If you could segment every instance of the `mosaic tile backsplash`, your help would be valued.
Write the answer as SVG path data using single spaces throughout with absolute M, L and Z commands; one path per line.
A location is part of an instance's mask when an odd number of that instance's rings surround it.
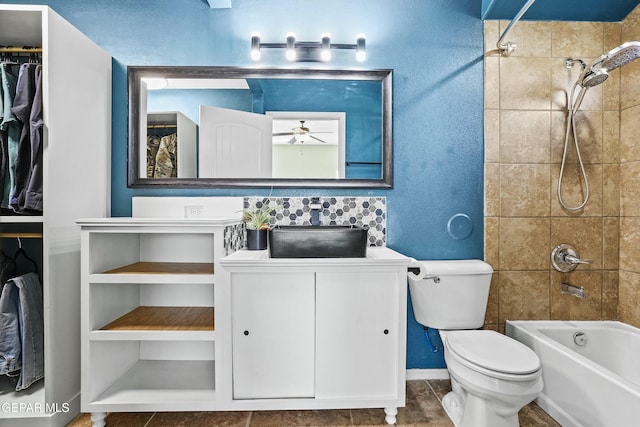
M 386 246 L 386 197 L 320 197 L 319 202 L 322 206 L 319 216 L 321 225 L 352 225 L 361 227 L 368 230 L 369 246 Z M 272 215 L 270 225 L 311 225 L 311 211 L 309 206 L 312 202 L 310 197 L 244 197 L 244 209 L 253 209 L 260 208 L 264 202 L 277 209 Z

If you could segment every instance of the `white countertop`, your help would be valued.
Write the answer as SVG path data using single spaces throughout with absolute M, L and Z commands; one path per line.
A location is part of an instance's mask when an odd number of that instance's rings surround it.
M 265 267 L 275 267 L 326 266 L 365 266 L 369 265 L 384 266 L 408 266 L 413 259 L 386 247 L 367 247 L 367 257 L 357 258 L 269 258 L 269 250 L 248 250 L 244 249 L 233 253 L 223 258 L 220 263 L 226 268 L 258 266 Z
M 170 226 L 177 225 L 183 226 L 187 225 L 200 226 L 224 226 L 238 224 L 243 221 L 239 218 L 156 218 L 134 217 L 113 217 L 109 218 L 81 218 L 76 220 L 76 224 L 83 226 L 151 226 L 166 225 Z

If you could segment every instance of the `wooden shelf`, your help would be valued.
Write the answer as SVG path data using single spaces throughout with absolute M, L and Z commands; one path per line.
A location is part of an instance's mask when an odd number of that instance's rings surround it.
M 172 307 L 140 306 L 101 328 L 101 330 L 108 331 L 142 330 L 155 331 L 163 330 L 180 331 L 214 331 L 214 307 Z
M 165 262 L 137 262 L 132 264 L 110 270 L 103 273 L 104 274 L 188 274 L 201 275 L 206 274 L 210 275 L 214 274 L 214 268 L 213 263 L 187 263 Z

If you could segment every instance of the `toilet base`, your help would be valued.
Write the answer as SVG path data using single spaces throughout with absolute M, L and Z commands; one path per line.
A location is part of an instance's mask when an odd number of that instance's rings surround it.
M 461 402 L 457 394 L 453 391 L 446 394 L 442 400 L 442 404 L 445 411 L 453 423 L 457 427 L 519 427 L 518 413 L 507 416 L 501 416 L 494 410 L 497 408 L 490 408 L 485 400 L 472 395 L 467 394 L 465 402 Z

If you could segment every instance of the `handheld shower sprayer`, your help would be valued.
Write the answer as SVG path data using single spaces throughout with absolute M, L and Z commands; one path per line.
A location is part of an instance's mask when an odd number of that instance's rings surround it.
M 594 60 L 590 66 L 586 66 L 585 62 L 580 59 L 565 58 L 564 66 L 570 70 L 577 62 L 581 65 L 582 71 L 572 88 L 567 104 L 568 116 L 564 148 L 557 189 L 557 195 L 560 205 L 565 209 L 573 212 L 581 210 L 586 205 L 590 194 L 588 181 L 580 150 L 576 127 L 575 116 L 580 107 L 586 93 L 589 89 L 605 82 L 609 76 L 609 72 L 618 68 L 640 57 L 640 41 L 631 41 L 623 44 L 613 49 Z M 562 194 L 562 185 L 569 141 L 572 135 L 584 184 L 585 195 L 583 200 L 577 207 L 570 207 L 564 201 Z M 580 89 L 576 96 L 576 90 L 579 85 Z

